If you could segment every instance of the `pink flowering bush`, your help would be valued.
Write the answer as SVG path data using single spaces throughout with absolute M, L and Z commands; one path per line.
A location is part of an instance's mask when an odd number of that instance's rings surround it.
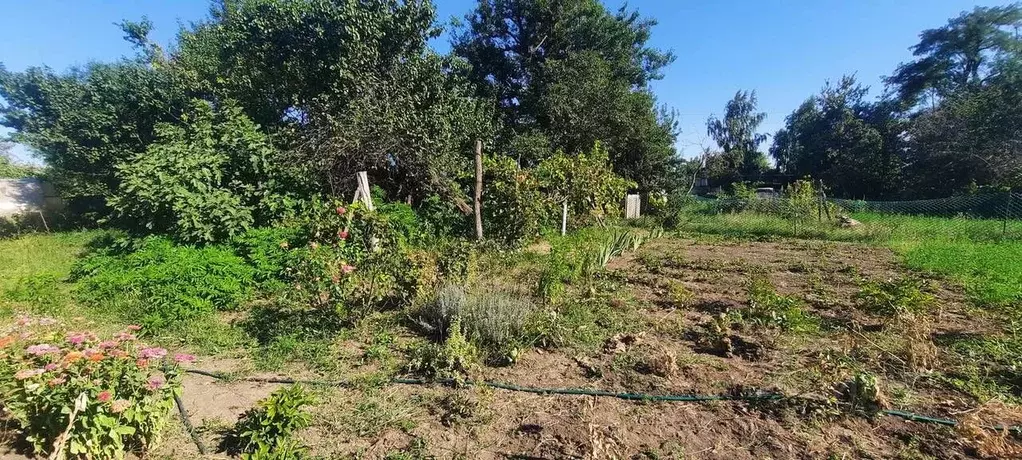
M 182 354 L 169 358 L 165 349 L 146 346 L 135 338 L 133 327 L 104 340 L 90 332 L 62 333 L 51 323 L 22 318 L 15 330 L 0 331 L 0 400 L 9 416 L 18 423 L 20 431 L 32 446 L 37 456 L 51 455 L 59 451 L 57 458 L 123 458 L 125 451 L 145 452 L 155 443 L 173 405 L 173 395 L 180 390 L 179 363 L 191 361 L 194 357 Z

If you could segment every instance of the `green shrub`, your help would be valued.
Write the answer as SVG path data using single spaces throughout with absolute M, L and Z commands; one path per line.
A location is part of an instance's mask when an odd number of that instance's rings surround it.
M 0 393 L 6 410 L 37 456 L 51 455 L 55 458 L 123 458 L 126 449 L 143 454 L 153 447 L 173 405 L 173 394 L 180 389 L 178 362 L 192 360 L 187 354 L 168 359 L 166 350 L 146 346 L 136 341 L 130 330 L 119 333 L 111 339 L 101 341 L 91 332 L 59 333 L 52 320 L 20 318 L 21 332 L 32 332 L 31 339 L 19 339 L 18 331 L 0 339 Z
M 409 371 L 419 374 L 430 379 L 463 381 L 474 368 L 478 360 L 478 352 L 475 346 L 468 340 L 463 332 L 459 320 L 455 320 L 450 326 L 444 340 L 440 343 L 428 342 L 412 349 L 408 366 Z
M 305 407 L 315 402 L 299 384 L 275 390 L 268 398 L 261 400 L 256 408 L 251 409 L 242 415 L 235 428 L 235 435 L 241 451 L 241 458 L 247 460 L 286 460 L 303 458 L 306 450 L 292 436 L 298 431 L 310 425 L 311 419 Z
M 291 261 L 289 248 L 304 245 L 305 241 L 301 236 L 301 230 L 294 227 L 268 227 L 249 230 L 230 241 L 236 253 L 243 258 L 253 269 L 253 278 L 258 282 L 264 284 L 273 284 L 283 278 L 285 269 Z
M 934 296 L 928 293 L 929 287 L 925 280 L 912 277 L 905 277 L 883 281 L 861 281 L 860 289 L 856 296 L 860 306 L 866 310 L 881 315 L 894 317 L 898 316 L 924 313 L 934 302 Z
M 484 166 L 485 176 L 483 195 L 483 212 L 484 234 L 487 238 L 515 248 L 532 241 L 539 235 L 542 228 L 552 216 L 532 170 L 520 168 L 513 159 L 506 157 L 491 158 L 487 157 Z
M 580 152 L 570 155 L 560 152 L 542 161 L 536 168 L 536 175 L 548 200 L 548 214 L 555 215 L 563 202 L 567 201 L 573 225 L 577 226 L 602 221 L 608 216 L 613 217 L 621 214 L 621 204 L 628 189 L 634 188 L 636 184 L 614 173 L 607 150 L 598 140 L 589 152 Z
M 218 310 L 228 310 L 236 308 L 250 296 L 254 282 L 254 271 L 243 259 L 225 247 L 209 246 L 200 248 L 177 245 L 165 238 L 149 237 L 138 242 L 136 250 L 127 252 L 108 250 L 98 252 L 79 261 L 73 269 L 72 278 L 79 281 L 76 291 L 77 297 L 86 304 L 113 309 L 126 318 L 140 321 L 150 331 Z
M 156 129 L 158 139 L 142 153 L 118 166 L 119 190 L 108 202 L 122 224 L 144 233 L 155 232 L 166 233 L 182 241 L 203 243 L 224 240 L 240 234 L 257 223 L 268 221 L 273 182 L 270 161 L 275 152 L 268 139 L 235 105 L 227 104 L 215 110 L 207 101 L 195 100 L 182 118 L 183 125 L 161 124 Z
M 817 319 L 806 312 L 804 302 L 798 298 L 777 294 L 772 285 L 766 279 L 755 279 L 749 289 L 749 308 L 742 312 L 742 318 L 758 324 L 779 327 L 785 331 L 798 332 L 809 332 L 817 330 L 819 326 Z
M 435 301 L 427 303 L 417 311 L 414 317 L 415 321 L 429 332 L 439 337 L 451 329 L 452 324 L 459 324 L 463 333 L 487 352 L 489 358 L 496 361 L 514 361 L 523 342 L 523 330 L 527 319 L 534 309 L 531 303 L 528 299 L 509 291 L 489 288 L 480 288 L 468 290 L 458 285 L 448 284 L 438 290 Z

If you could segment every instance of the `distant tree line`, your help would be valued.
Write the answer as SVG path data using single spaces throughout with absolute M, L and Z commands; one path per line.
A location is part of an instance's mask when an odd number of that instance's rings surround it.
M 391 199 L 412 203 L 452 203 L 464 213 L 473 171 L 473 144 L 481 138 L 487 157 L 512 158 L 517 168 L 533 168 L 550 159 L 606 150 L 611 170 L 639 190 L 668 189 L 679 186 L 674 115 L 658 106 L 649 85 L 675 57 L 647 44 L 655 22 L 625 8 L 612 12 L 597 0 L 483 0 L 451 31 L 453 51 L 445 56 L 432 50 L 427 42 L 440 34 L 431 0 L 217 0 L 206 19 L 181 28 L 168 50 L 151 40 L 152 23 L 146 19 L 119 24 L 138 53 L 118 62 L 94 62 L 64 73 L 37 66 L 18 73 L 0 68 L 0 125 L 14 129 L 12 140 L 30 147 L 48 165 L 47 175 L 74 207 L 91 209 L 95 216 L 155 231 L 183 232 L 193 240 L 214 240 L 283 215 L 297 200 L 318 193 L 349 195 L 354 189 L 354 172 L 364 170 Z
M 1022 186 L 1022 38 L 1017 30 L 1022 24 L 1022 8 L 1017 4 L 999 7 L 978 7 L 948 21 L 943 27 L 922 31 L 919 42 L 911 48 L 916 59 L 899 65 L 884 81 L 886 92 L 875 101 L 866 100 L 868 91 L 850 75 L 826 84 L 818 94 L 811 96 L 785 119 L 785 126 L 775 133 L 768 153 L 776 165 L 771 169 L 759 147 L 767 138 L 755 130 L 766 115 L 756 111 L 756 93 L 740 92 L 728 103 L 723 119 L 711 117 L 706 127 L 720 149 L 707 151 L 699 166 L 715 185 L 725 185 L 738 181 L 784 182 L 807 177 L 822 181 L 833 195 L 851 198 L 880 199 L 934 198 Z

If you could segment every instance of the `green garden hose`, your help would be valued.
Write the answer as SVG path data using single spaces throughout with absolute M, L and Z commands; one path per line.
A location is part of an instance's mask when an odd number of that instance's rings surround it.
M 547 388 L 523 386 L 490 381 L 482 381 L 443 379 L 434 380 L 403 378 L 394 378 L 389 381 L 394 384 L 425 385 L 431 384 L 477 386 L 485 386 L 504 390 L 546 395 L 556 394 L 607 397 L 637 401 L 700 402 L 715 401 L 748 401 L 781 400 L 786 398 L 783 394 L 777 393 L 728 394 L 712 395 L 689 394 L 677 395 L 663 395 L 640 393 L 626 393 L 580 388 Z M 263 378 L 259 377 L 233 378 L 225 374 L 199 370 L 187 369 L 186 372 L 224 380 L 234 380 L 261 383 L 296 384 L 348 387 L 354 386 L 351 381 L 341 381 L 300 380 L 285 378 Z M 899 410 L 882 410 L 880 414 L 901 418 L 909 421 L 955 427 L 960 423 L 953 419 L 932 417 Z M 990 425 L 980 425 L 985 429 L 997 431 L 1006 431 L 1016 434 L 1022 434 L 1022 426 Z

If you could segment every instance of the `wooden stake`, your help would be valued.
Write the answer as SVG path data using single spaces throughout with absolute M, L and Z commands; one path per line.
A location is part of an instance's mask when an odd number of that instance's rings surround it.
M 562 219 L 561 234 L 562 236 L 566 234 L 566 227 L 567 215 L 568 209 L 567 202 L 566 199 L 563 203 L 562 212 Z
M 474 210 L 476 237 L 480 242 L 483 238 L 483 231 L 481 211 L 481 200 L 483 181 L 483 170 L 481 153 L 482 151 L 482 141 L 477 138 L 475 148 L 475 173 Z

